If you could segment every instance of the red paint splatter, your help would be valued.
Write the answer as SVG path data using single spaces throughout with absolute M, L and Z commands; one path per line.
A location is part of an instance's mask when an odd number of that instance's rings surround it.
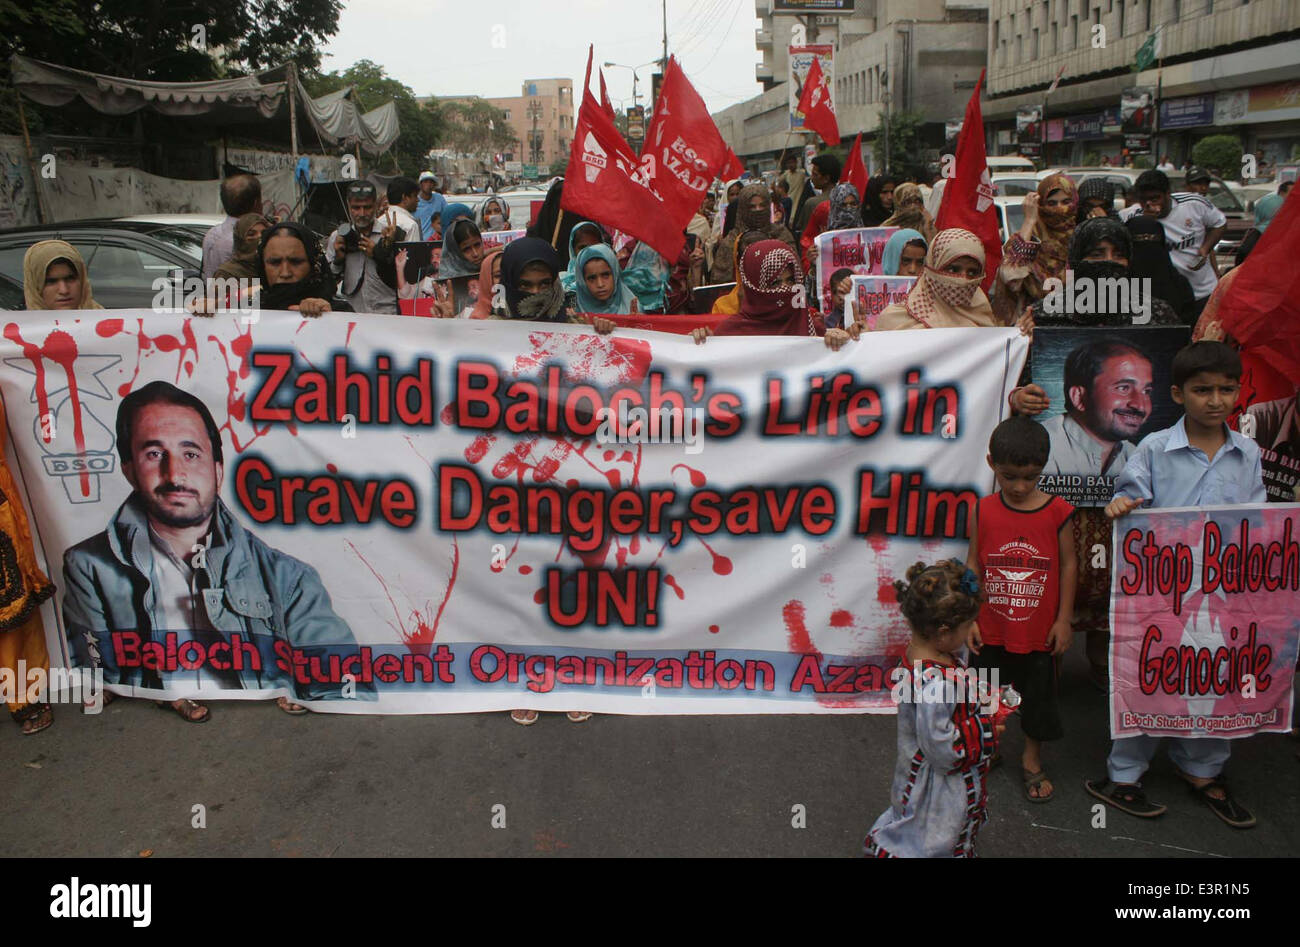
M 710 625 L 708 629 L 709 633 L 715 634 L 719 633 L 720 629 L 718 625 Z
M 426 600 L 424 611 L 411 607 L 408 618 L 414 628 L 409 630 L 385 580 L 350 540 L 345 540 L 346 544 L 366 566 L 380 584 L 394 611 L 397 623 L 388 622 L 389 626 L 398 632 L 404 645 L 414 654 L 430 655 L 445 608 L 457 581 L 459 562 L 459 550 L 457 541 L 453 537 L 453 551 L 450 573 L 435 614 L 431 600 Z
M 530 565 L 523 564 L 518 567 L 518 571 L 520 574 L 527 575 L 531 574 L 533 572 L 533 568 Z
M 74 446 L 77 453 L 84 463 L 86 456 L 85 434 L 81 406 L 81 399 L 75 372 L 75 365 L 78 349 L 72 336 L 60 329 L 54 329 L 47 336 L 43 345 L 38 346 L 23 339 L 17 323 L 7 323 L 3 336 L 21 347 L 24 356 L 32 362 L 36 376 L 35 389 L 39 416 L 45 429 L 44 419 L 51 417 L 43 358 L 48 358 L 63 369 L 66 378 L 73 419 Z M 79 477 L 82 496 L 90 497 L 90 471 L 83 462 Z M 47 429 L 42 436 L 47 444 L 53 440 Z
M 728 575 L 733 571 L 734 565 L 730 558 L 717 552 L 703 540 L 700 541 L 713 557 L 713 570 L 715 574 L 722 575 Z
M 670 574 L 664 576 L 664 583 L 673 589 L 679 599 L 684 599 L 685 596 L 684 592 L 678 584 L 674 576 Z
M 693 487 L 698 488 L 703 487 L 707 481 L 706 475 L 700 470 L 691 467 L 683 463 L 675 464 L 670 471 L 675 473 L 679 468 L 688 471 L 691 483 Z
M 829 622 L 831 627 L 842 628 L 851 627 L 854 623 L 854 617 L 849 611 L 842 609 L 838 609 L 832 612 Z

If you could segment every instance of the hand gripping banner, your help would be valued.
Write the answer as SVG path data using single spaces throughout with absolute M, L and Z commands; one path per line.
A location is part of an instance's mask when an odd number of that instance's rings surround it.
M 266 698 L 286 695 L 319 711 L 366 713 L 468 712 L 527 708 L 632 713 L 891 712 L 890 676 L 909 637 L 891 585 L 915 560 L 965 555 L 969 519 L 979 496 L 993 488 L 985 447 L 1025 358 L 1025 340 L 1011 328 L 880 333 L 833 353 L 818 339 L 715 338 L 700 346 L 680 335 L 620 329 L 602 338 L 583 326 L 329 314 L 313 321 L 288 313 L 189 319 L 140 311 L 25 314 L 5 327 L 0 384 L 12 438 L 9 458 L 31 515 L 37 552 L 59 589 L 45 613 L 54 663 L 101 667 L 110 690 L 140 697 Z

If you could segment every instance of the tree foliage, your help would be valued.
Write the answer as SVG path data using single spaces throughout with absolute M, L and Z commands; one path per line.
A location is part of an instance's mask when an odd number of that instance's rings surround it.
M 482 155 L 508 151 L 515 145 L 515 134 L 503 111 L 482 98 L 473 97 L 466 100 L 446 101 L 438 105 L 445 119 L 445 133 L 442 145 L 467 155 Z
M 355 87 L 354 100 L 362 112 L 376 108 L 388 101 L 395 101 L 401 131 L 390 152 L 403 173 L 414 176 L 427 165 L 426 157 L 430 149 L 438 146 L 445 133 L 445 119 L 436 101 L 423 104 L 416 99 L 413 89 L 387 75 L 385 69 L 372 61 L 363 59 L 344 70 L 307 76 L 304 82 L 310 95 L 316 97 L 351 86 Z
M 922 129 L 925 123 L 925 115 L 923 111 L 904 111 L 890 113 L 888 124 L 888 137 L 890 145 L 889 164 L 888 171 L 920 163 L 920 153 L 922 145 Z M 873 153 L 877 167 L 885 167 L 885 136 L 882 122 L 882 133 L 877 135 L 873 143 Z
M 1192 162 L 1197 165 L 1225 178 L 1235 178 L 1240 175 L 1243 150 L 1242 141 L 1235 136 L 1227 134 L 1207 136 L 1197 142 L 1192 149 Z

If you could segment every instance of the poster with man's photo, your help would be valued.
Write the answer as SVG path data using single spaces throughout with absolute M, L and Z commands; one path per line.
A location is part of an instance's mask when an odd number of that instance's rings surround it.
M 1120 121 L 1122 132 L 1127 135 L 1149 134 L 1153 129 L 1155 90 L 1148 86 L 1126 88 L 1122 91 L 1120 107 Z
M 1113 497 L 1115 481 L 1140 441 L 1150 433 L 1173 425 L 1183 413 L 1181 407 L 1172 400 L 1170 369 L 1174 355 L 1190 341 L 1189 327 L 1131 327 L 1113 328 L 1036 328 L 1030 355 L 1031 379 L 1047 393 L 1051 406 L 1036 417 L 1048 430 L 1052 448 L 1039 485 L 1045 492 L 1058 495 L 1077 506 L 1104 506 Z
M 849 270 L 851 275 L 881 275 L 884 246 L 899 227 L 875 227 L 826 231 L 816 237 L 815 246 L 816 285 L 819 311 L 830 312 L 833 305 L 831 284 L 833 275 L 840 270 Z
M 1295 394 L 1272 400 L 1257 402 L 1248 406 L 1237 420 L 1237 428 L 1242 434 L 1253 438 L 1260 447 L 1264 481 L 1269 502 L 1295 502 L 1297 498 L 1296 488 L 1300 480 L 1300 389 Z

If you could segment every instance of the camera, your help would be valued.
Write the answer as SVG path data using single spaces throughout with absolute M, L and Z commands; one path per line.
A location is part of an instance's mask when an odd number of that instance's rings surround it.
M 350 252 L 360 249 L 360 235 L 356 228 L 349 223 L 343 223 L 338 230 L 339 235 L 344 241 L 346 249 Z

